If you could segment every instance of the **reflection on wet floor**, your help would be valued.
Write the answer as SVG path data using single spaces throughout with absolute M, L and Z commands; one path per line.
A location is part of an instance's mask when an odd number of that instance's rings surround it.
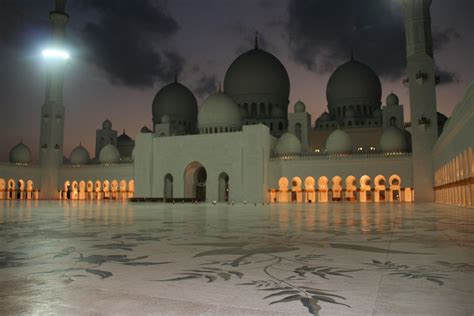
M 250 314 L 302 314 L 320 310 L 320 315 L 415 314 L 431 314 L 468 315 L 474 308 L 474 214 L 472 210 L 442 205 L 394 203 L 360 204 L 344 203 L 247 205 L 177 204 L 130 203 L 119 201 L 1 201 L 0 210 L 0 314 L 100 314 L 141 313 L 143 306 L 159 300 L 146 314 Z

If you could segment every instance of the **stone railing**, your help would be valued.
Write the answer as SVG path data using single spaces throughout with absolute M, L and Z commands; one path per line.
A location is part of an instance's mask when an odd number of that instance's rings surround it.
M 283 154 L 271 156 L 270 161 L 290 161 L 313 160 L 344 160 L 367 159 L 395 159 L 409 157 L 413 156 L 408 152 L 381 153 L 380 153 L 362 153 L 340 154 L 311 153 L 287 154 Z

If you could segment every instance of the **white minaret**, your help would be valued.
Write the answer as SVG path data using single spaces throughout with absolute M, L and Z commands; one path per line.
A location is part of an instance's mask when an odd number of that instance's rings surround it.
M 40 195 L 40 199 L 55 199 L 59 198 L 58 192 L 59 168 L 62 163 L 63 155 L 64 121 L 65 110 L 63 104 L 63 79 L 64 69 L 68 56 L 64 48 L 64 42 L 65 30 L 69 17 L 64 11 L 66 0 L 55 0 L 55 10 L 49 13 L 50 20 L 53 27 L 53 36 L 50 49 L 43 51 L 43 54 L 47 63 L 47 80 L 45 101 L 41 109 L 40 151 L 39 155 L 40 159 L 41 172 Z
M 432 157 L 432 149 L 438 137 L 437 126 L 437 113 L 435 88 L 436 82 L 431 31 L 431 23 L 430 12 L 431 0 L 402 0 L 406 38 L 407 70 L 408 78 L 403 81 L 409 86 L 410 102 L 411 126 L 413 161 L 413 175 L 415 202 L 434 202 L 434 177 Z

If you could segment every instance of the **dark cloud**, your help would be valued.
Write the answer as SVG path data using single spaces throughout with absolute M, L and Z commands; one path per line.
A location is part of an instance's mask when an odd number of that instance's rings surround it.
M 291 54 L 295 61 L 306 66 L 310 71 L 325 72 L 333 70 L 335 66 L 348 59 L 350 55 L 350 51 L 353 50 L 356 58 L 370 65 L 380 76 L 393 80 L 400 78 L 403 74 L 406 66 L 404 28 L 400 9 L 395 1 L 365 0 L 339 0 L 335 1 L 299 0 L 290 0 L 288 8 L 288 28 Z M 435 47 L 439 49 L 457 34 L 454 30 L 450 29 L 435 33 Z
M 106 72 L 111 82 L 115 84 L 137 87 L 146 87 L 151 86 L 157 81 L 168 81 L 172 79 L 175 73 L 182 70 L 184 63 L 183 57 L 174 51 L 161 49 L 165 40 L 177 32 L 179 26 L 175 19 L 169 15 L 160 7 L 152 4 L 150 0 L 133 1 L 123 0 L 106 1 L 98 0 L 83 1 L 85 9 L 93 10 L 98 17 L 96 21 L 86 23 L 82 31 L 83 40 L 88 49 L 88 55 L 90 60 Z
M 460 37 L 460 35 L 458 31 L 451 27 L 441 30 L 433 30 L 432 32 L 432 36 L 433 48 L 436 50 L 440 49 L 445 45 L 451 42 L 452 40 L 461 38 Z
M 203 74 L 195 83 L 193 86 L 193 90 L 199 98 L 204 98 L 206 97 L 217 90 L 217 79 L 215 75 L 209 75 Z
M 441 69 L 437 67 L 436 70 L 436 74 L 439 78 L 439 83 L 440 85 L 454 83 L 459 83 L 459 80 L 456 73 L 445 69 Z
M 16 49 L 19 54 L 29 54 L 34 47 L 46 41 L 50 33 L 50 23 L 48 17 L 38 17 L 37 12 L 44 10 L 48 10 L 43 3 L 20 0 L 5 0 L 0 2 L 0 45 L 4 45 Z

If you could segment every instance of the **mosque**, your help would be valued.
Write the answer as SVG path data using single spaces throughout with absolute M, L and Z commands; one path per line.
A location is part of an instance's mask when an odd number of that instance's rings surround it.
M 407 78 L 402 81 L 409 90 L 411 123 L 404 123 L 404 107 L 393 92 L 382 101 L 381 81 L 372 69 L 352 56 L 335 70 L 328 81 L 326 90 L 327 110 L 313 121 L 303 101 L 289 105 L 290 80 L 284 65 L 272 54 L 260 48 L 256 37 L 254 47 L 236 58 L 226 72 L 223 84 L 199 106 L 191 90 L 176 79 L 156 92 L 152 105 L 152 127 L 144 126 L 134 140 L 123 132 L 120 136 L 109 120 L 105 120 L 97 131 L 94 157 L 80 144 L 65 159 L 63 150 L 64 134 L 64 112 L 62 86 L 66 61 L 59 57 L 50 59 L 45 101 L 41 111 L 39 162 L 33 162 L 30 149 L 21 142 L 10 150 L 9 162 L 0 163 L 0 199 L 70 199 L 87 200 L 120 199 L 175 201 L 207 201 L 247 203 L 322 203 L 334 201 L 343 202 L 437 202 L 473 207 L 474 183 L 473 139 L 468 135 L 474 135 L 474 84 L 470 85 L 449 119 L 437 112 L 435 89 L 437 82 L 431 37 L 430 0 L 402 0 L 406 33 Z M 50 13 L 55 45 L 61 46 L 69 16 L 65 12 L 64 1 L 57 0 L 55 10 Z

